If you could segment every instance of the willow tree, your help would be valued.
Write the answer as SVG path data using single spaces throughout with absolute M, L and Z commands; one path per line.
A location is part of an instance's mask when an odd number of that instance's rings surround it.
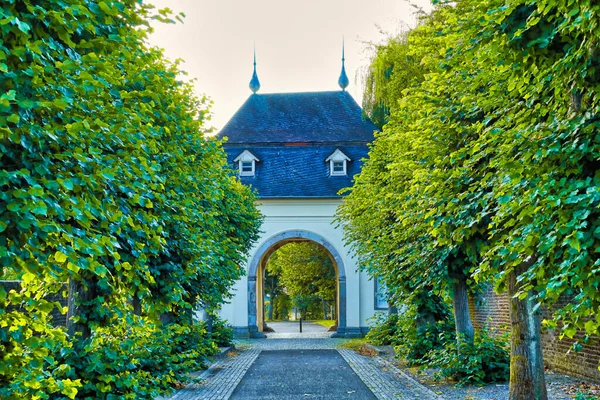
M 239 183 L 226 166 L 225 155 L 218 142 L 204 138 L 210 100 L 194 96 L 190 83 L 181 82 L 179 66 L 166 60 L 161 51 L 146 45 L 150 19 L 168 19 L 166 12 L 157 12 L 140 0 L 88 2 L 70 1 L 4 2 L 1 7 L 0 88 L 0 262 L 5 271 L 22 280 L 22 291 L 8 293 L 0 286 L 0 344 L 4 360 L 0 365 L 0 398 L 116 397 L 123 398 L 152 398 L 169 389 L 174 379 L 184 379 L 188 370 L 197 366 L 211 345 L 191 346 L 181 340 L 189 337 L 200 343 L 204 334 L 201 328 L 194 328 L 185 317 L 199 301 L 211 307 L 223 300 L 232 284 L 243 272 L 239 265 L 258 232 L 260 221 L 251 191 Z M 69 282 L 69 328 L 67 332 L 51 325 L 50 312 L 57 305 L 46 300 L 49 296 L 63 292 L 63 282 Z M 158 317 L 169 313 L 175 317 L 173 327 L 162 328 Z

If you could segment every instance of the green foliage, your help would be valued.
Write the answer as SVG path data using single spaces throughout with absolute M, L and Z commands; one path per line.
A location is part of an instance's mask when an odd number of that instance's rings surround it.
M 260 219 L 252 194 L 226 167 L 226 158 L 219 142 L 205 138 L 210 100 L 194 95 L 191 84 L 181 81 L 179 64 L 167 61 L 160 50 L 146 45 L 150 19 L 169 20 L 168 12 L 157 11 L 140 0 L 100 1 L 67 0 L 63 1 L 3 2 L 0 8 L 0 178 L 0 265 L 4 275 L 21 277 L 24 290 L 8 292 L 0 287 L 0 391 L 3 398 L 73 398 L 89 392 L 91 397 L 150 398 L 191 369 L 212 346 L 191 323 L 190 312 L 199 303 L 210 309 L 228 297 L 231 284 L 244 273 L 240 265 L 258 234 Z M 63 282 L 70 282 L 72 314 L 68 333 L 50 324 L 49 313 L 54 305 L 44 300 L 63 290 Z M 160 327 L 160 315 L 172 315 L 174 324 Z M 133 317 L 131 303 L 141 302 L 141 317 Z M 189 341 L 197 341 L 198 349 L 186 351 Z M 128 364 L 131 371 L 118 369 Z
M 300 243 L 290 243 L 283 246 L 274 253 L 269 259 L 266 267 L 268 276 L 278 276 L 278 284 L 290 298 L 294 306 L 304 311 L 303 317 L 315 319 L 323 318 L 322 301 L 331 302 L 335 300 L 336 286 L 335 268 L 327 250 L 312 242 L 304 242 Z
M 398 315 L 396 314 L 387 315 L 387 313 L 378 312 L 369 321 L 370 330 L 364 338 L 370 343 L 377 346 L 386 345 L 395 345 L 400 338 L 398 336 Z
M 398 320 L 396 330 L 396 337 L 391 341 L 395 346 L 395 350 L 397 355 L 405 359 L 408 365 L 420 365 L 423 361 L 423 357 L 431 351 L 442 348 L 446 345 L 445 340 L 449 338 L 454 332 L 454 326 L 451 315 L 447 307 L 440 305 L 438 310 L 434 310 L 412 305 L 406 307 L 398 316 Z
M 283 293 L 276 297 L 273 301 L 273 320 L 280 321 L 284 320 L 284 321 L 289 319 L 289 314 L 292 307 L 292 303 L 289 295 Z
M 201 369 L 208 356 L 216 353 L 216 347 L 209 339 L 203 324 L 198 323 L 186 326 L 174 324 L 170 325 L 165 329 L 157 326 L 150 326 L 143 323 L 137 326 L 129 326 L 126 331 L 119 331 L 119 327 L 97 330 L 93 338 L 78 351 L 69 352 L 65 357 L 64 364 L 70 367 L 66 377 L 80 379 L 83 384 L 77 395 L 83 398 L 102 398 L 107 397 L 131 399 L 144 398 L 153 398 L 170 391 L 175 383 L 188 381 L 187 373 Z
M 215 315 L 212 320 L 212 332 L 210 336 L 215 345 L 219 347 L 225 347 L 232 346 L 233 342 L 233 328 L 222 319 Z
M 600 4 L 593 2 L 462 0 L 449 5 L 438 3 L 431 15 L 404 39 L 389 42 L 394 52 L 384 49 L 373 67 L 406 63 L 411 57 L 426 70 L 425 76 L 412 82 L 399 68 L 392 68 L 391 75 L 373 82 L 384 87 L 372 92 L 389 108 L 389 119 L 372 146 L 369 158 L 338 212 L 347 242 L 354 248 L 365 270 L 383 278 L 393 298 L 411 300 L 417 289 L 430 287 L 442 294 L 457 273 L 477 282 L 493 281 L 499 289 L 504 288 L 507 276 L 518 275 L 518 298 L 534 296 L 539 304 L 551 305 L 564 294 L 574 301 L 558 310 L 549 325 L 562 329 L 562 335 L 570 337 L 583 330 L 587 335 L 599 334 L 600 286 L 600 134 L 600 62 Z
M 453 337 L 446 334 L 443 340 L 446 344 L 444 348 L 432 350 L 425 357 L 428 366 L 440 368 L 438 376 L 451 379 L 460 385 L 471 384 L 481 385 L 493 382 L 507 382 L 509 375 L 510 359 L 509 355 L 508 334 L 494 337 L 489 335 L 486 329 L 476 332 L 473 345 L 459 338 L 458 343 Z
M 575 395 L 574 400 L 598 400 L 598 399 L 600 396 L 596 395 L 587 394 L 585 393 L 579 392 Z

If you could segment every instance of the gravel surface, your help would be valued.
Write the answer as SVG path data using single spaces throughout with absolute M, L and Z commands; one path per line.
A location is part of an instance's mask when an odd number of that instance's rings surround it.
M 500 384 L 491 384 L 483 386 L 476 386 L 456 387 L 452 382 L 435 381 L 433 377 L 435 370 L 429 370 L 421 371 L 417 368 L 409 368 L 402 366 L 400 362 L 393 357 L 393 353 L 387 352 L 383 357 L 395 365 L 404 372 L 421 383 L 446 400 L 508 400 L 509 382 Z M 547 371 L 545 375 L 549 400 L 569 400 L 573 399 L 578 390 L 577 388 L 583 385 L 591 385 L 588 382 L 559 373 L 551 371 Z

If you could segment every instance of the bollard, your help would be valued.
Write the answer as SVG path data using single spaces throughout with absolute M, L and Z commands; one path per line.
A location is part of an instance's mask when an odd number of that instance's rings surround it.
M 302 333 L 302 317 L 300 317 L 299 322 L 299 332 Z

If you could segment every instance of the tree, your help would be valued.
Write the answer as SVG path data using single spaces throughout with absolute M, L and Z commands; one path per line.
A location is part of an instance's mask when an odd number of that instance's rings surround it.
M 430 268 L 445 260 L 460 269 L 467 279 L 495 280 L 499 287 L 507 287 L 511 299 L 512 343 L 510 399 L 546 399 L 537 309 L 542 304 L 550 305 L 565 294 L 575 301 L 556 312 L 564 335 L 573 336 L 579 328 L 589 334 L 598 333 L 598 323 L 591 316 L 597 314 L 599 277 L 597 270 L 598 226 L 598 100 L 598 5 L 586 3 L 466 1 L 438 7 L 436 12 L 446 20 L 428 39 L 442 41 L 438 54 L 442 54 L 420 84 L 401 93 L 383 133 L 377 138 L 366 169 L 357 180 L 341 215 L 350 221 L 347 237 L 369 261 L 383 262 L 384 267 L 372 267 L 391 279 L 387 286 L 393 288 L 394 276 L 411 277 L 406 271 L 426 271 L 426 276 L 411 279 L 422 287 L 440 269 Z M 360 238 L 368 217 L 376 219 L 379 231 L 367 241 Z M 408 282 L 400 282 L 398 293 L 405 293 Z M 386 221 L 392 227 L 385 231 Z
M 336 288 L 335 271 L 332 260 L 327 251 L 318 245 L 311 242 L 289 243 L 276 251 L 267 262 L 267 272 L 278 275 L 281 285 L 297 307 L 303 310 L 303 315 L 316 302 L 321 306 L 335 299 Z M 325 309 L 323 315 L 327 314 Z
M 9 398 L 88 397 L 152 398 L 170 388 L 174 378 L 185 379 L 186 372 L 197 367 L 212 345 L 189 346 L 202 340 L 205 331 L 190 322 L 190 311 L 199 301 L 212 308 L 225 298 L 231 285 L 244 271 L 238 266 L 258 234 L 260 219 L 252 194 L 226 167 L 226 158 L 219 142 L 204 138 L 210 102 L 193 94 L 191 84 L 180 81 L 179 65 L 166 60 L 161 51 L 145 44 L 151 18 L 169 21 L 168 11 L 157 11 L 138 0 L 97 2 L 73 1 L 6 2 L 0 9 L 3 48 L 0 52 L 0 262 L 5 271 L 23 280 L 23 291 L 7 293 L 0 287 L 0 303 L 5 311 L 0 316 L 0 340 L 4 361 L 0 366 L 0 396 Z M 57 305 L 44 299 L 62 291 L 63 282 L 69 282 L 69 331 L 51 326 L 49 312 Z M 168 315 L 172 325 L 162 327 L 158 317 Z

